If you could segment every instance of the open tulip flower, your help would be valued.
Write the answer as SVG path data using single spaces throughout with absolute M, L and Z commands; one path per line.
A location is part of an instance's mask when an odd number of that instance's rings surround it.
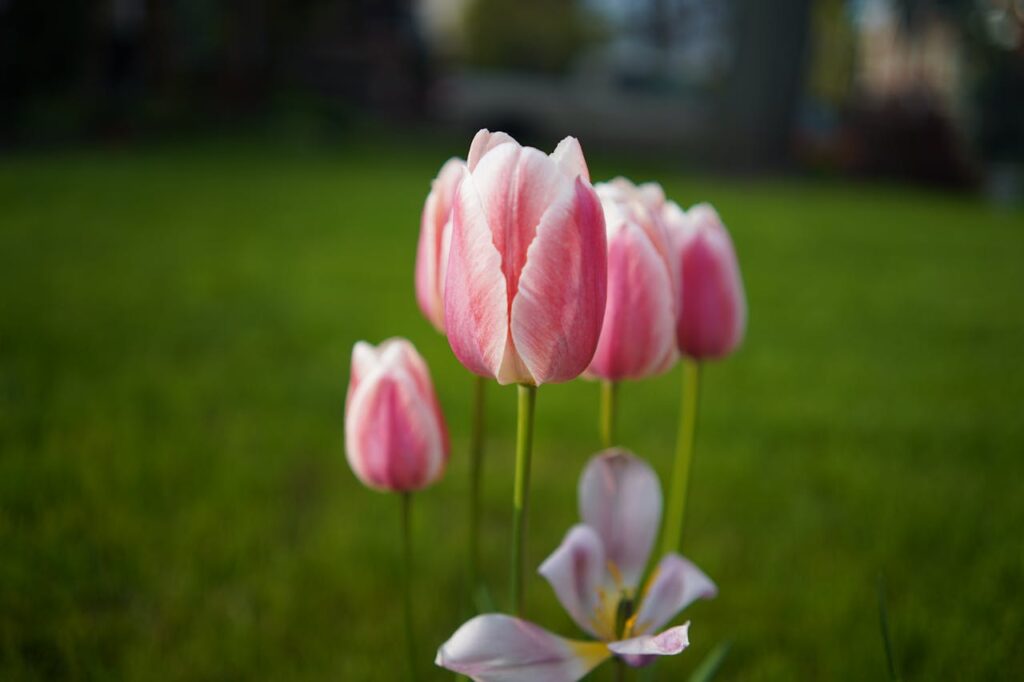
M 505 384 L 537 385 L 571 380 L 583 372 L 593 356 L 604 315 L 607 281 L 607 263 L 605 229 L 600 202 L 589 180 L 589 174 L 578 140 L 567 136 L 551 155 L 520 145 L 507 134 L 481 130 L 474 138 L 452 208 L 452 234 L 444 291 L 445 328 L 454 354 L 470 371 Z
M 688 623 L 658 632 L 694 599 L 714 597 L 717 588 L 701 570 L 680 555 L 672 552 L 662 558 L 641 591 L 638 587 L 660 522 L 662 503 L 661 489 L 656 475 L 648 464 L 625 450 L 615 449 L 600 453 L 589 462 L 579 481 L 579 507 L 583 523 L 572 527 L 561 544 L 540 567 L 540 574 L 548 580 L 559 600 L 576 623 L 597 641 L 581 641 L 562 638 L 526 621 L 500 614 L 479 615 L 462 625 L 437 653 L 436 664 L 481 682 L 574 682 L 615 654 L 632 666 L 644 665 L 657 656 L 678 654 L 688 646 Z
M 437 177 L 433 182 L 421 215 L 421 227 L 417 249 L 415 276 L 415 285 L 417 301 L 422 312 L 438 331 L 444 333 L 444 314 L 443 303 L 444 285 L 451 234 L 451 212 L 454 196 L 461 180 L 465 161 L 453 157 L 443 165 Z
M 357 342 L 353 349 L 349 387 L 346 401 L 345 432 L 347 457 L 354 473 L 366 485 L 376 489 L 397 492 L 409 492 L 428 486 L 443 474 L 449 453 L 448 434 L 426 363 L 409 341 L 399 338 L 384 341 L 376 347 L 364 342 Z
M 609 182 L 597 184 L 595 188 L 601 200 L 607 229 L 608 263 L 608 289 L 604 320 L 596 352 L 587 373 L 591 376 L 611 381 L 645 378 L 666 371 L 677 359 L 675 324 L 678 303 L 674 285 L 673 262 L 668 233 L 662 222 L 661 211 L 666 199 L 659 185 L 652 183 L 637 186 L 622 177 Z

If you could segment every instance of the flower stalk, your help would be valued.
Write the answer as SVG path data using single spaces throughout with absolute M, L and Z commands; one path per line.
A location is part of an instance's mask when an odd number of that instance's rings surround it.
M 401 495 L 401 527 L 403 558 L 403 600 L 406 641 L 410 680 L 417 681 L 417 662 L 412 601 L 412 552 L 411 529 L 411 516 L 412 494 L 404 491 Z
M 616 444 L 617 434 L 616 429 L 617 423 L 618 391 L 619 387 L 618 382 L 604 379 L 601 383 L 600 428 L 601 441 L 604 448 L 609 448 Z
M 682 365 L 683 391 L 676 453 L 672 475 L 671 488 L 662 540 L 662 553 L 678 551 L 681 545 L 689 487 L 690 473 L 694 455 L 699 398 L 700 363 L 696 360 L 684 355 Z
M 537 390 L 536 386 L 520 384 L 518 388 L 518 408 L 515 474 L 513 498 L 513 531 L 510 593 L 513 613 L 518 616 L 522 616 L 524 609 L 524 596 L 523 591 L 525 556 L 525 542 L 533 432 L 534 410 Z

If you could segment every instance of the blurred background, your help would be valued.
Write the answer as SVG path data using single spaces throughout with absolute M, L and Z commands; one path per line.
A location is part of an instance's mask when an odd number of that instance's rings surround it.
M 660 182 L 682 206 L 711 200 L 732 230 L 749 294 L 750 332 L 740 353 L 707 369 L 685 552 L 720 584 L 720 598 L 690 609 L 692 650 L 659 665 L 654 679 L 684 679 L 717 643 L 733 643 L 718 680 L 885 679 L 877 587 L 883 575 L 896 661 L 903 679 L 1004 679 L 1023 669 L 1024 478 L 1024 2 L 1017 0 L 336 0 L 0 2 L 0 675 L 1 679 L 399 679 L 398 500 L 362 489 L 348 470 L 342 447 L 342 409 L 351 344 L 400 334 L 414 340 L 430 362 L 454 440 L 447 479 L 418 497 L 419 627 L 428 675 L 430 654 L 470 613 L 464 580 L 466 457 L 471 380 L 416 309 L 411 278 L 422 203 L 444 159 L 464 155 L 477 128 L 501 129 L 548 150 L 565 135 L 579 136 L 596 181 L 619 175 Z M 540 389 L 529 555 L 538 565 L 575 520 L 575 477 L 597 445 L 597 386 L 579 381 Z M 489 393 L 485 562 L 499 606 L 505 595 L 515 391 L 495 386 Z M 678 374 L 622 389 L 621 438 L 668 479 L 679 395 Z M 565 636 L 578 634 L 539 578 L 529 585 L 529 616 Z

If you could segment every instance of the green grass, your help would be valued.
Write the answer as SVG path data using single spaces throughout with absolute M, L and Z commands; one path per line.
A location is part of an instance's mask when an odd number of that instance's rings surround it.
M 402 334 L 417 343 L 431 365 L 454 440 L 448 477 L 416 500 L 419 629 L 427 679 L 451 679 L 430 666 L 430 654 L 463 620 L 466 456 L 471 381 L 414 306 L 412 271 L 419 212 L 430 178 L 453 148 L 385 143 L 302 153 L 251 144 L 198 144 L 120 152 L 84 151 L 16 156 L 0 160 L 0 679 L 393 680 L 403 676 L 397 498 L 364 490 L 347 469 L 342 448 L 342 409 L 351 345 Z M 725 638 L 733 643 L 718 680 L 866 680 L 886 677 L 875 586 L 884 571 L 896 654 L 905 680 L 996 679 L 1024 669 L 1024 494 L 1024 216 L 970 200 L 908 190 L 820 182 L 704 180 L 632 164 L 626 169 L 640 180 L 655 175 L 682 204 L 713 200 L 734 232 L 749 296 L 750 330 L 740 353 L 706 370 L 685 552 L 719 582 L 720 598 L 690 608 L 692 649 L 658 667 L 658 679 L 681 679 Z M 576 476 L 597 445 L 597 386 L 575 382 L 539 390 L 529 558 L 537 566 L 574 521 Z M 486 468 L 485 569 L 500 600 L 506 597 L 515 389 L 494 387 L 488 394 L 489 444 Z M 680 378 L 674 373 L 622 390 L 621 438 L 668 479 Z M 551 630 L 577 634 L 544 582 L 530 577 L 527 613 Z M 618 172 L 610 162 L 596 161 L 595 178 Z

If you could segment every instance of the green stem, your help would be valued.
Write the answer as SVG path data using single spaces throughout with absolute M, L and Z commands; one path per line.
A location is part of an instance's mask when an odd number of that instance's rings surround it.
M 682 364 L 683 390 L 676 455 L 673 468 L 671 489 L 662 541 L 662 554 L 679 550 L 684 527 L 686 506 L 689 488 L 690 471 L 694 453 L 699 396 L 700 364 L 695 360 L 684 356 Z
M 603 380 L 601 384 L 600 431 L 603 448 L 609 448 L 616 444 L 617 440 L 616 427 L 616 422 L 618 402 L 618 383 L 610 380 Z
M 401 510 L 401 529 L 403 549 L 403 584 L 404 614 L 409 672 L 409 679 L 415 682 L 417 665 L 416 648 L 414 630 L 412 600 L 412 553 L 411 530 L 411 509 L 412 493 L 405 492 L 400 495 L 402 499 Z
M 481 499 L 481 482 L 482 474 L 485 424 L 484 420 L 486 379 L 482 377 L 475 377 L 474 386 L 474 394 L 470 448 L 470 488 L 469 511 L 469 584 L 471 603 L 480 580 L 479 561 L 479 546 Z
M 625 682 L 626 679 L 627 667 L 624 661 L 620 658 L 615 657 L 615 664 L 616 668 L 615 677 L 616 682 Z
M 521 616 L 524 610 L 523 579 L 524 575 L 526 522 L 529 488 L 530 467 L 532 448 L 534 409 L 537 390 L 535 386 L 521 385 L 518 388 L 518 412 L 515 475 L 513 499 L 513 532 L 511 578 L 511 601 L 514 615 Z

